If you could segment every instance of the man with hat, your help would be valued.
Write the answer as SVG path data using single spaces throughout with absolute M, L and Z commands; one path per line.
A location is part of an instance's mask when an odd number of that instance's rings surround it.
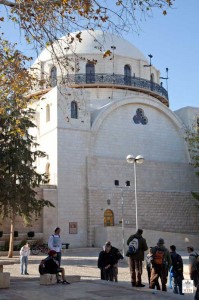
M 43 263 L 45 264 L 45 273 L 54 274 L 56 274 L 57 276 L 57 281 L 58 283 L 61 282 L 58 277 L 59 272 L 60 274 L 61 272 L 62 279 L 62 283 L 64 284 L 68 284 L 70 283 L 65 280 L 65 270 L 59 266 L 59 263 L 57 259 L 56 260 L 57 254 L 58 253 L 54 250 L 50 250 L 48 253 L 48 257 L 45 259 Z
M 61 256 L 62 246 L 62 242 L 60 237 L 60 233 L 61 229 L 58 227 L 56 227 L 54 231 L 54 235 L 53 233 L 49 238 L 48 242 L 48 246 L 49 250 L 54 250 L 57 254 L 56 258 L 59 263 L 59 267 L 61 264 Z
M 106 243 L 103 247 L 103 250 L 99 253 L 98 262 L 98 267 L 101 271 L 101 278 L 102 280 L 113 281 L 114 275 L 114 266 L 117 262 L 117 261 L 114 254 L 111 251 L 111 245 L 110 243 Z
M 105 243 L 105 245 L 109 245 L 111 248 L 110 253 L 113 254 L 114 258 L 115 258 L 116 262 L 113 266 L 113 280 L 116 282 L 118 282 L 118 262 L 119 260 L 124 258 L 120 252 L 119 249 L 113 246 L 112 245 L 110 241 L 109 241 Z
M 155 285 L 160 276 L 160 278 L 162 286 L 162 291 L 167 291 L 167 290 L 166 286 L 167 282 L 168 271 L 172 263 L 170 253 L 168 249 L 164 246 L 164 240 L 163 238 L 159 238 L 159 239 L 156 246 L 152 248 L 153 257 L 152 262 L 152 268 L 151 273 L 150 284 L 149 288 L 154 289 L 155 289 Z
M 142 229 L 138 229 L 136 233 L 136 234 L 130 236 L 128 240 L 127 239 L 127 244 L 130 248 L 132 244 L 135 250 L 133 254 L 129 251 L 128 250 L 126 256 L 130 257 L 129 258 L 129 263 L 131 278 L 131 285 L 134 287 L 143 287 L 146 285 L 142 284 L 141 275 L 142 277 L 142 263 L 144 260 L 144 253 L 148 248 L 146 241 L 142 236 L 143 232 L 143 230 Z

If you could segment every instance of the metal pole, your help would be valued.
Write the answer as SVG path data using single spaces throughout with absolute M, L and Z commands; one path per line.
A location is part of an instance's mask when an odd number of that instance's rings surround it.
M 136 232 L 138 229 L 138 216 L 137 201 L 137 188 L 136 184 L 137 186 L 136 177 L 136 159 L 134 162 L 134 178 L 135 192 L 135 203 L 136 217 Z
M 125 254 L 124 255 L 125 250 L 124 241 L 124 201 L 123 194 L 123 190 L 121 187 L 121 193 L 122 207 L 122 247 L 123 245 L 122 249 L 123 253 L 123 258 Z

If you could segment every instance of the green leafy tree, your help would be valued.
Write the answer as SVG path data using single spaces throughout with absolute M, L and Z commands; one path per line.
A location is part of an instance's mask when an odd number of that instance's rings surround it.
M 13 247 L 15 220 L 16 216 L 21 216 L 25 222 L 30 222 L 33 217 L 39 216 L 44 206 L 53 206 L 49 201 L 38 197 L 36 190 L 42 183 L 47 183 L 48 179 L 46 175 L 37 173 L 35 164 L 38 157 L 45 157 L 45 153 L 41 151 L 37 150 L 38 145 L 35 141 L 34 136 L 30 134 L 30 129 L 35 127 L 33 122 L 34 110 L 28 107 L 30 100 L 25 96 L 33 86 L 35 79 L 29 74 L 24 65 L 25 65 L 27 58 L 15 49 L 15 45 L 12 46 L 9 42 L 0 38 L 0 129 L 0 214 L 3 220 L 8 218 L 11 223 L 9 251 L 8 257 L 13 257 Z

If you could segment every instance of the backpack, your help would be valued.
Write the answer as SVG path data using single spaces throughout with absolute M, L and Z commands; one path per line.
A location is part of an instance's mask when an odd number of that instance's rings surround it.
M 39 271 L 40 275 L 43 275 L 47 273 L 46 270 L 46 265 L 45 267 L 46 259 L 44 259 L 42 260 L 41 261 L 39 265 Z
M 155 251 L 153 255 L 153 261 L 152 259 L 153 264 L 159 265 L 163 265 L 164 261 L 164 250 L 159 248 L 155 248 Z
M 129 246 L 128 251 L 130 255 L 135 254 L 138 252 L 139 248 L 139 239 L 135 237 L 133 239 L 129 244 Z

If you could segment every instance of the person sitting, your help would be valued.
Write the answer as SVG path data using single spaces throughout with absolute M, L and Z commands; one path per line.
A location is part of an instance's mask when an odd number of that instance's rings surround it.
M 61 273 L 62 281 L 63 284 L 70 284 L 69 282 L 65 280 L 65 272 L 64 268 L 60 267 L 59 264 L 58 260 L 56 259 L 57 255 L 57 252 L 55 250 L 51 250 L 48 252 L 48 256 L 45 260 L 45 273 L 54 274 L 58 275 L 57 276 L 57 282 L 60 283 L 61 281 L 59 279 L 59 273 Z

